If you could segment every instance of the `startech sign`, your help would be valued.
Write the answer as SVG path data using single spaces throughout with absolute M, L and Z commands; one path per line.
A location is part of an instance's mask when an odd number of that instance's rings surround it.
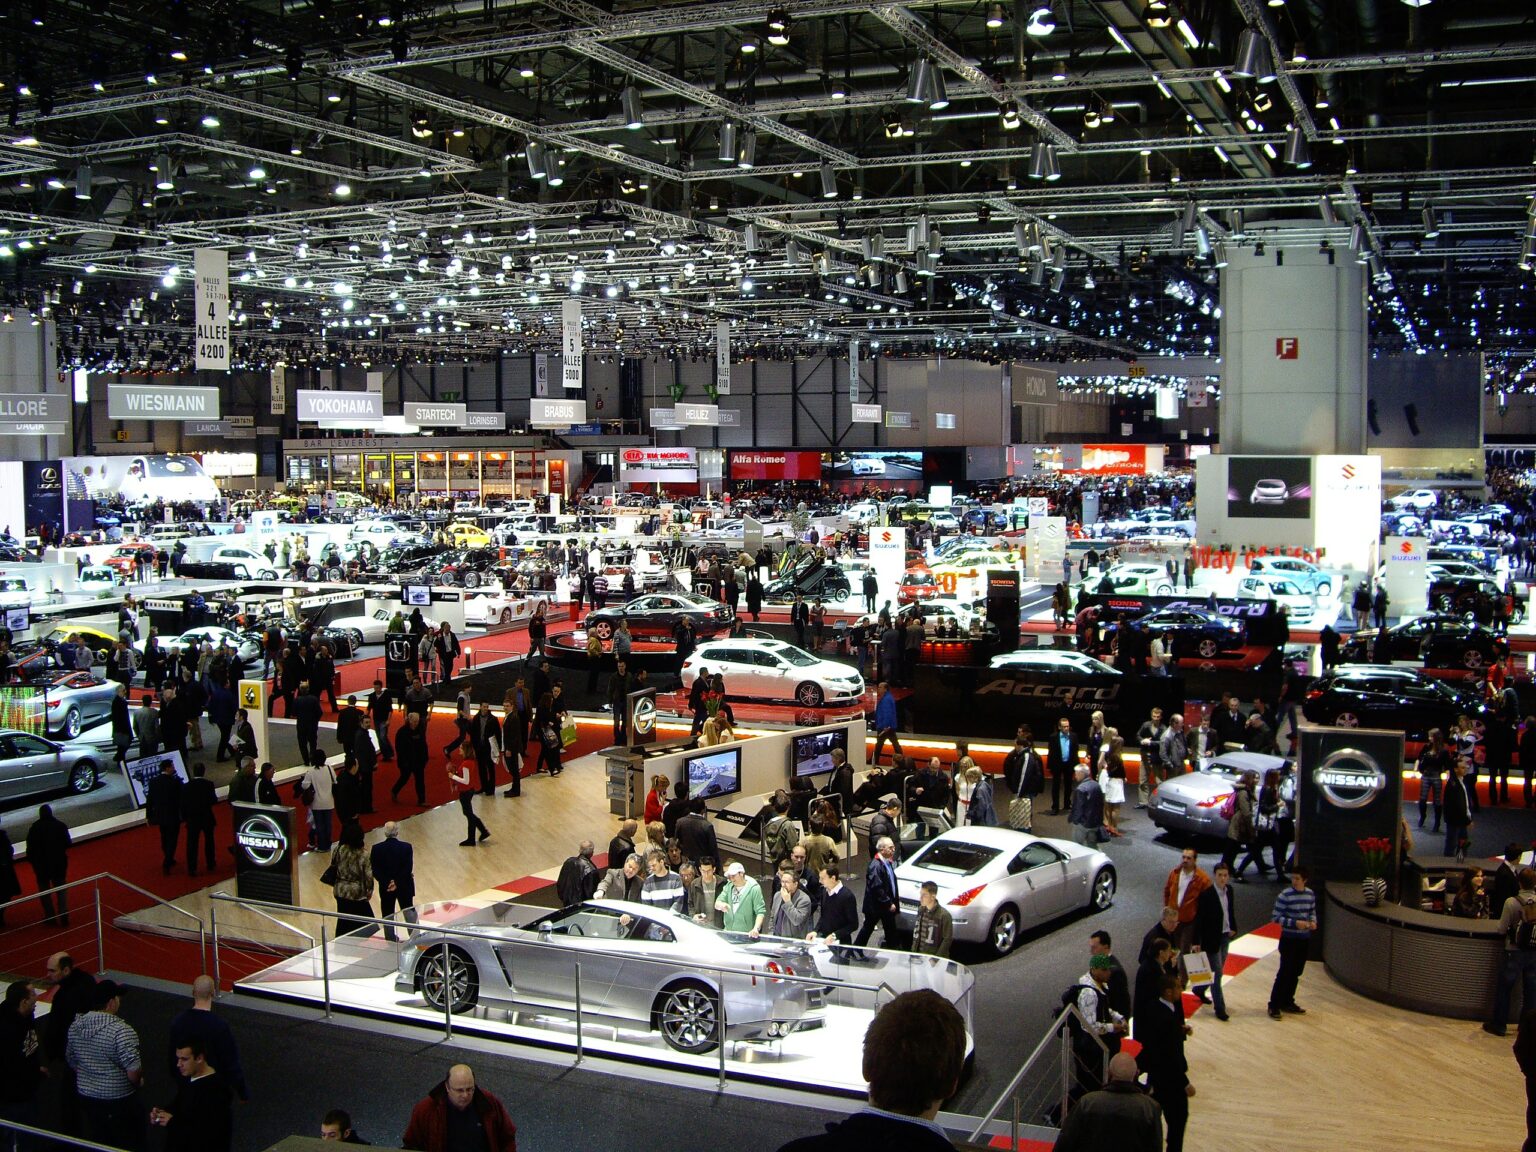
M 108 384 L 108 416 L 114 420 L 152 420 L 215 421 L 220 418 L 220 398 L 218 388 L 183 386 L 165 386 L 126 384 Z

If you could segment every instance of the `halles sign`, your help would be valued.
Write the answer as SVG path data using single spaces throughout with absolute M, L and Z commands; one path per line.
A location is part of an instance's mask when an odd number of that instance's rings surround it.
M 108 416 L 114 420 L 156 420 L 215 421 L 221 417 L 219 388 L 209 387 L 145 385 L 112 383 L 108 385 Z
M 299 422 L 325 422 L 336 424 L 370 425 L 379 423 L 384 419 L 383 398 L 381 393 L 300 389 L 296 391 L 297 418 Z

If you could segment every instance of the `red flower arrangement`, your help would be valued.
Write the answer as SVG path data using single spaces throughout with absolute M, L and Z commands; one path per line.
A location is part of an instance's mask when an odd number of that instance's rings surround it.
M 1389 838 L 1375 837 L 1357 840 L 1357 844 L 1364 858 L 1367 877 L 1378 877 L 1384 875 L 1388 861 L 1393 851 L 1393 843 Z

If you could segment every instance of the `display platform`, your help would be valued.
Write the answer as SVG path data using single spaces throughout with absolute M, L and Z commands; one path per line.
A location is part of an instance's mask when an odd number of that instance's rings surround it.
M 440 929 L 468 947 L 482 946 L 476 937 L 517 935 L 516 946 L 535 948 L 533 956 L 498 942 L 498 959 L 509 975 L 533 983 L 539 956 L 575 968 L 546 935 L 516 932 L 519 927 L 551 914 L 551 909 L 506 900 L 503 892 L 491 890 L 473 897 L 419 906 L 420 921 L 413 933 L 400 925 L 401 943 L 392 943 L 379 936 L 346 935 L 284 959 L 234 985 L 236 993 L 332 1009 L 442 1031 L 446 1012 L 431 1008 L 422 994 L 396 990 L 402 949 L 416 949 L 418 940 L 441 941 Z M 773 1038 L 726 1040 L 723 1062 L 729 1077 L 862 1100 L 868 1088 L 860 1072 L 863 1037 L 876 1009 L 890 997 L 904 990 L 934 988 L 956 1003 L 971 1028 L 975 980 L 969 970 L 953 961 L 885 950 L 838 950 L 815 946 L 816 975 L 825 998 L 819 1026 Z M 483 998 L 472 1008 L 452 1015 L 453 1031 L 547 1049 L 592 1053 L 654 1067 L 660 1065 L 713 1078 L 721 1074 L 720 1048 L 694 1053 L 672 1048 L 659 1031 L 585 1011 L 580 1021 L 568 1003 L 558 1008 L 488 1002 Z M 586 998 L 598 1007 L 621 993 L 600 984 L 605 948 L 590 948 L 617 942 L 562 938 L 569 943 L 590 945 L 581 957 Z M 545 997 L 574 1001 L 574 980 L 563 975 L 542 992 Z M 707 964 L 680 955 L 672 962 L 679 974 L 707 969 Z M 641 961 L 623 965 L 623 971 L 656 967 Z M 737 1003 L 738 992 L 727 988 L 726 1005 Z M 744 974 L 756 986 L 772 979 Z
M 676 671 L 681 665 L 674 642 L 670 639 L 658 640 L 634 638 L 628 663 L 634 669 L 644 668 L 648 671 Z M 586 669 L 590 660 L 586 653 L 587 633 L 584 627 L 549 635 L 545 644 L 545 651 L 555 666 Z M 605 672 L 612 669 L 614 661 L 611 643 L 605 646 L 600 665 Z
M 730 706 L 738 726 L 757 723 L 790 724 L 799 727 L 811 727 L 862 718 L 872 712 L 876 702 L 873 691 L 866 691 L 862 702 L 811 708 L 790 703 L 778 704 L 763 702 L 731 700 Z M 659 715 L 691 720 L 692 714 L 686 690 L 658 694 L 656 702 Z M 906 690 L 896 689 L 898 700 L 909 694 Z

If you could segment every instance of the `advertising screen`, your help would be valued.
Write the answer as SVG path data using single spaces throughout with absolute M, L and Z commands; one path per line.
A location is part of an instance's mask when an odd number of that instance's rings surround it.
M 429 607 L 431 603 L 431 585 L 404 585 L 402 600 L 406 605 L 420 607 Z
M 820 481 L 822 474 L 822 453 L 813 451 L 771 451 L 745 450 L 732 452 L 730 456 L 730 479 L 744 481 Z
M 1229 518 L 1310 519 L 1312 512 L 1312 460 L 1308 457 L 1233 457 L 1228 460 L 1227 514 Z
M 143 808 L 146 802 L 149 783 L 162 772 L 162 766 L 168 763 L 184 784 L 189 778 L 180 751 L 171 750 L 153 756 L 127 761 L 125 769 L 130 785 L 132 798 L 136 808 Z
M 923 474 L 923 452 L 917 451 L 884 450 L 886 451 L 838 452 L 824 454 L 823 465 L 834 478 L 853 477 L 860 480 L 877 481 L 921 481 Z
M 0 686 L 0 727 L 28 732 L 40 736 L 46 736 L 46 703 L 44 691 L 28 686 Z
M 740 791 L 740 748 L 709 752 L 693 756 L 684 761 L 687 773 L 689 799 L 701 798 L 708 799 L 734 794 Z
M 792 775 L 796 777 L 812 776 L 832 771 L 834 767 L 832 753 L 833 749 L 840 749 L 847 755 L 848 736 L 846 728 L 831 731 L 813 733 L 797 736 L 791 742 L 791 763 Z
M 144 454 L 146 455 L 66 457 L 62 462 L 68 474 L 67 482 L 72 484 L 78 479 L 92 498 L 105 498 L 116 492 L 131 506 L 162 500 L 167 503 L 183 502 L 210 503 L 221 499 L 220 490 L 195 457 L 183 454 Z

